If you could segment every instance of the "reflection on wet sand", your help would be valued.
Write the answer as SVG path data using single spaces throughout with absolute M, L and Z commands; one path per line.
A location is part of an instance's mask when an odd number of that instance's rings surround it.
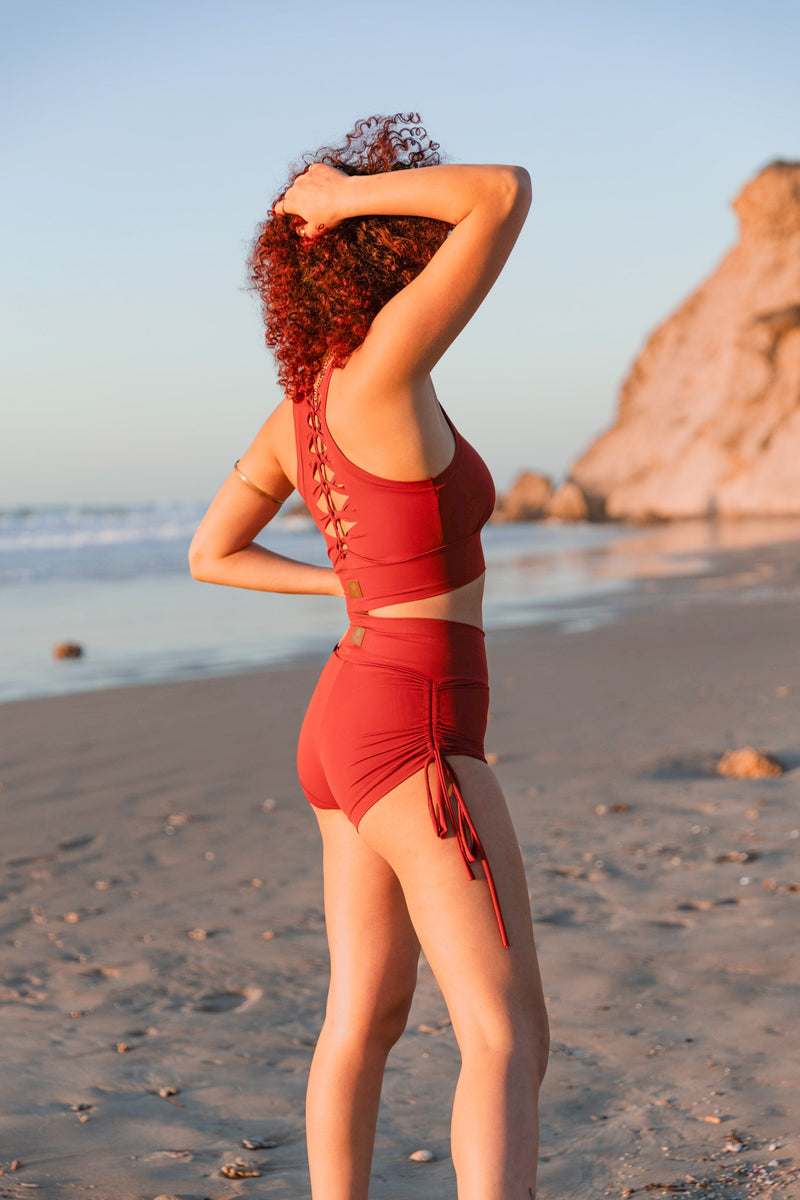
M 800 540 L 800 518 L 722 520 L 702 518 L 642 526 L 620 525 L 585 527 L 586 538 L 567 545 L 556 540 L 562 530 L 559 523 L 542 522 L 538 527 L 543 535 L 552 529 L 554 544 L 541 543 L 536 553 L 520 554 L 504 562 L 493 564 L 488 578 L 489 626 L 494 626 L 563 619 L 570 627 L 584 628 L 616 618 L 639 598 L 670 586 L 673 591 L 683 579 L 694 581 L 685 599 L 722 592 L 749 597 L 755 588 L 762 592 L 800 586 L 791 550 Z

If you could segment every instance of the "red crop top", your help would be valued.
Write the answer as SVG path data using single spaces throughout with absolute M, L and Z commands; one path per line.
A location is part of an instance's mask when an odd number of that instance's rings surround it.
M 342 581 L 350 614 L 357 614 L 378 607 L 429 597 L 456 589 L 478 578 L 486 570 L 479 534 L 495 506 L 494 481 L 482 459 L 445 416 L 455 437 L 455 454 L 449 465 L 435 478 L 416 481 L 395 481 L 376 476 L 352 463 L 335 444 L 326 421 L 327 392 L 333 368 L 332 362 L 324 371 L 311 400 L 293 404 L 297 453 L 297 488 L 326 540 L 332 565 Z

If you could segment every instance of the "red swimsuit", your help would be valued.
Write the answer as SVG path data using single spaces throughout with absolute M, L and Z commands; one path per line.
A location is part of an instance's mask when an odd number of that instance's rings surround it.
M 492 511 L 495 495 L 491 476 L 481 458 L 450 424 L 456 443 L 453 461 L 436 478 L 411 482 L 386 480 L 353 464 L 333 441 L 324 415 L 333 364 L 324 371 L 312 401 L 294 404 L 299 490 L 327 541 L 329 557 L 344 586 L 351 626 L 325 667 L 311 701 L 298 742 L 298 772 L 304 792 L 314 807 L 342 810 L 356 826 L 366 811 L 398 784 L 424 768 L 431 819 L 438 837 L 454 832 L 469 876 L 474 862 L 482 861 L 504 945 L 509 945 L 489 864 L 465 805 L 458 779 L 446 756 L 462 754 L 485 761 L 483 745 L 488 711 L 488 681 L 483 630 L 469 624 L 426 618 L 372 617 L 365 610 L 445 593 L 481 577 L 485 568 L 479 533 Z M 429 784 L 429 766 L 435 765 L 435 787 Z

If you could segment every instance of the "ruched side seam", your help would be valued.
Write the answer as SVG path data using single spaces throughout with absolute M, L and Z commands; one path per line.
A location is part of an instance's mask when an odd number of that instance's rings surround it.
M 474 881 L 476 877 L 473 868 L 475 861 L 482 864 L 493 905 L 503 946 L 508 949 L 509 943 L 493 875 L 486 854 L 467 808 L 457 774 L 442 752 L 438 726 L 438 710 L 440 689 L 443 685 L 428 680 L 428 731 L 429 755 L 425 764 L 425 779 L 429 812 L 436 836 L 444 839 L 452 829 L 455 835 L 468 878 Z M 429 770 L 432 764 L 435 768 L 435 796 L 430 783 Z

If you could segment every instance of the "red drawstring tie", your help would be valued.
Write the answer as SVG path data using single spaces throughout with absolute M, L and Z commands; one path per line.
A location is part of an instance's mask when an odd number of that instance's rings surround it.
M 509 942 L 492 873 L 483 847 L 465 804 L 457 775 L 449 763 L 444 758 L 434 740 L 431 757 L 426 761 L 425 774 L 429 811 L 436 835 L 443 839 L 453 828 L 468 877 L 472 880 L 476 878 L 471 865 L 478 861 L 482 863 L 496 916 L 503 946 L 508 949 Z M 428 773 L 431 763 L 435 763 L 439 797 L 437 803 L 432 795 Z M 452 800 L 454 795 L 456 803 L 454 812 Z

